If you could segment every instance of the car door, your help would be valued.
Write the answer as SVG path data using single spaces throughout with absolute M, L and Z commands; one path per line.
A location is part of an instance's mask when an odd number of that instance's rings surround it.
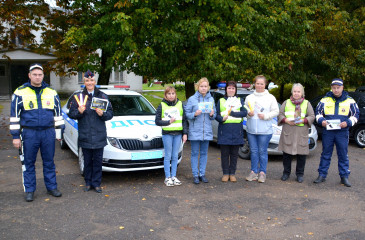
M 63 134 L 63 138 L 71 150 L 77 155 L 78 155 L 78 125 L 77 120 L 76 120 L 69 118 L 67 114 L 68 114 L 70 107 L 71 101 L 71 97 L 66 104 L 62 109 L 62 113 L 65 121 L 65 128 Z

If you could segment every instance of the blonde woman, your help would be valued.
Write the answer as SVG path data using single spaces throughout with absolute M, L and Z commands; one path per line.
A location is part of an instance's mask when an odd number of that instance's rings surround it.
M 189 121 L 189 130 L 188 139 L 191 143 L 191 163 L 193 178 L 193 183 L 198 184 L 201 182 L 208 183 L 208 179 L 205 177 L 205 173 L 209 143 L 213 138 L 212 125 L 211 121 L 215 120 L 216 114 L 214 100 L 209 91 L 209 83 L 207 78 L 201 78 L 195 86 L 196 90 L 195 94 L 189 98 L 185 109 L 187 118 Z

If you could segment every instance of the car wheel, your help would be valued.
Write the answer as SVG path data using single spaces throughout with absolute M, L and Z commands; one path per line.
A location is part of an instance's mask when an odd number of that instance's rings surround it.
M 364 148 L 365 146 L 365 126 L 362 126 L 358 128 L 355 133 L 354 138 L 356 142 L 356 143 L 359 147 Z
M 247 160 L 250 160 L 250 150 L 249 145 L 247 140 L 246 139 L 244 146 L 239 148 L 238 154 L 240 158 Z
M 68 146 L 64 139 L 64 135 L 63 130 L 61 136 L 60 145 L 61 149 L 67 149 L 68 147 Z
M 83 177 L 84 175 L 84 157 L 83 152 L 81 147 L 79 147 L 78 152 L 79 165 L 80 173 Z

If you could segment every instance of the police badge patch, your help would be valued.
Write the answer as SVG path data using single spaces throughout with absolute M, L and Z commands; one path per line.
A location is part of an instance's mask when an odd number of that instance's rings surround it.
M 47 101 L 46 105 L 47 104 L 48 107 L 50 105 L 50 101 Z
M 345 112 L 346 111 L 345 108 L 341 108 L 343 109 L 340 111 Z

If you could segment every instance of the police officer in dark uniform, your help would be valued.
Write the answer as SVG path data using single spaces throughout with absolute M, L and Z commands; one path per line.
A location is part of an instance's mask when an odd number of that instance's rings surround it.
M 357 123 L 359 116 L 359 109 L 354 99 L 349 96 L 347 92 L 343 90 L 344 88 L 342 79 L 337 78 L 332 80 L 331 87 L 331 91 L 326 94 L 321 100 L 317 106 L 316 111 L 316 121 L 324 128 L 322 136 L 322 145 L 323 149 L 318 170 L 319 174 L 318 178 L 313 182 L 317 184 L 325 181 L 330 164 L 334 145 L 336 145 L 336 151 L 337 149 L 339 174 L 341 179 L 341 183 L 348 187 L 352 187 L 347 177 L 350 175 L 348 152 L 349 132 L 349 128 Z
M 105 122 L 113 118 L 113 112 L 111 104 L 108 100 L 108 96 L 97 88 L 95 88 L 96 83 L 94 75 L 89 69 L 84 75 L 84 81 L 85 87 L 82 92 L 74 95 L 72 99 L 71 105 L 68 116 L 73 119 L 78 119 L 78 144 L 82 149 L 84 157 L 84 177 L 86 186 L 84 191 L 88 191 L 94 188 L 97 193 L 101 193 L 102 166 L 103 152 L 104 148 L 107 144 L 107 134 Z M 92 109 L 91 106 L 92 98 L 105 100 L 108 104 L 106 109 L 104 111 L 99 108 Z
M 57 197 L 62 197 L 61 193 L 57 188 L 56 176 L 54 160 L 55 146 L 55 127 L 63 127 L 64 123 L 61 112 L 60 100 L 56 91 L 43 81 L 44 76 L 43 67 L 39 64 L 32 64 L 29 69 L 29 81 L 16 89 L 12 97 L 11 107 L 10 130 L 13 137 L 13 144 L 16 149 L 21 149 L 24 155 L 23 168 L 23 181 L 24 191 L 26 192 L 25 199 L 28 202 L 33 201 L 34 195 L 36 188 L 36 182 L 35 163 L 38 151 L 40 149 L 43 162 L 43 170 L 44 180 L 48 194 Z

